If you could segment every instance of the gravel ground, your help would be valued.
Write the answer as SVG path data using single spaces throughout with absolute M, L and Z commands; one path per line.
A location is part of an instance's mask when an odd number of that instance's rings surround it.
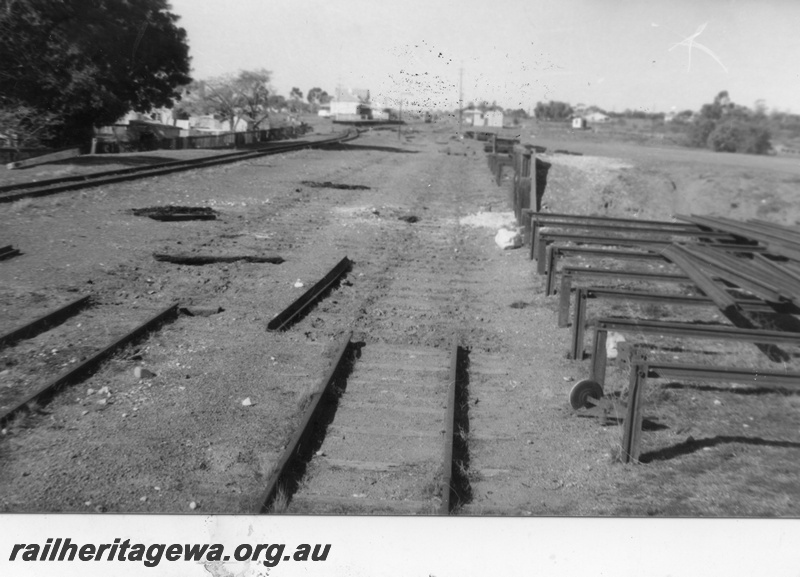
M 408 126 L 405 133 L 370 131 L 356 141 L 327 150 L 306 150 L 201 170 L 2 205 L 0 243 L 20 246 L 24 255 L 2 262 L 0 333 L 84 294 L 93 294 L 94 304 L 55 329 L 0 351 L 0 403 L 58 374 L 71 364 L 175 300 L 216 314 L 183 315 L 109 361 L 93 377 L 58 394 L 50 403 L 9 424 L 0 438 L 0 512 L 85 512 L 242 513 L 257 510 L 255 499 L 297 425 L 307 396 L 325 372 L 337 342 L 350 331 L 362 348 L 363 373 L 357 364 L 321 454 L 311 461 L 305 489 L 315 494 L 358 496 L 367 504 L 386 499 L 423 505 L 419 513 L 435 511 L 437 471 L 431 460 L 436 444 L 391 450 L 414 429 L 420 438 L 436 440 L 437 421 L 389 421 L 388 411 L 426 407 L 436 410 L 448 351 L 454 337 L 469 351 L 467 462 L 462 462 L 471 493 L 462 514 L 559 515 L 798 515 L 800 503 L 796 480 L 800 467 L 798 396 L 790 394 L 733 394 L 724 387 L 655 388 L 647 418 L 664 425 L 645 437 L 645 452 L 673 451 L 642 466 L 623 466 L 613 459 L 622 430 L 571 411 L 566 397 L 573 383 L 587 375 L 588 361 L 568 361 L 569 330 L 556 327 L 557 299 L 543 296 L 544 282 L 523 250 L 501 250 L 493 243 L 498 223 L 507 218 L 508 179 L 498 189 L 487 169 L 481 142 L 456 140 L 449 127 Z M 712 202 L 717 213 L 794 223 L 793 193 L 793 175 L 770 167 L 713 165 L 705 155 L 696 162 L 612 145 L 589 156 L 542 155 L 550 167 L 544 201 L 552 211 L 667 218 L 676 210 L 700 212 Z M 266 332 L 266 323 L 346 255 L 354 265 L 341 284 L 285 333 Z M 131 209 L 167 205 L 212 207 L 220 216 L 212 221 L 160 222 L 131 214 Z M 203 255 L 281 255 L 283 264 L 233 262 L 194 266 L 157 261 L 152 253 Z M 380 378 L 394 378 L 390 403 L 357 396 Z M 358 429 L 367 440 L 354 446 L 341 443 L 333 433 Z M 421 383 L 408 360 L 418 353 L 437 360 L 420 367 Z M 724 355 L 748 360 L 753 351 L 724 348 Z M 655 311 L 666 318 L 694 318 L 695 312 Z M 337 480 L 322 471 L 333 463 L 346 472 Z M 312 187 L 303 181 L 355 185 L 351 188 Z M 612 390 L 624 388 L 624 374 L 611 373 Z M 153 378 L 136 379 L 135 367 L 152 370 Z

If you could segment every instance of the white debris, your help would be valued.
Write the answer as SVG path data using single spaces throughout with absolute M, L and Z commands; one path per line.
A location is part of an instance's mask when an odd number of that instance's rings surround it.
M 197 507 L 197 503 L 194 501 L 193 501 L 189 503 L 189 507 L 191 510 L 195 510 Z
M 247 397 L 241 402 L 242 406 L 248 407 L 246 406 L 251 406 L 254 404 L 249 397 Z
M 298 278 L 294 284 L 294 288 L 301 288 L 305 286 L 303 282 L 299 279 Z
M 562 377 L 564 381 L 569 382 L 575 381 L 574 380 L 574 378 L 570 376 L 566 376 Z
M 142 367 L 136 367 L 134 370 L 134 374 L 137 379 L 143 379 L 152 378 L 156 376 L 156 374 Z
M 619 343 L 625 342 L 625 339 L 623 335 L 619 333 L 609 331 L 607 336 L 606 345 L 606 353 L 608 359 L 613 359 L 617 358 L 617 347 Z
M 714 405 L 718 406 L 722 405 L 722 402 L 718 399 L 716 399 L 713 401 Z
M 103 386 L 96 392 L 99 394 L 103 394 L 107 395 L 107 396 L 111 394 L 111 393 L 108 386 Z
M 495 237 L 495 242 L 501 249 L 512 249 L 522 247 L 522 236 L 518 229 L 513 229 L 501 228 L 497 233 Z

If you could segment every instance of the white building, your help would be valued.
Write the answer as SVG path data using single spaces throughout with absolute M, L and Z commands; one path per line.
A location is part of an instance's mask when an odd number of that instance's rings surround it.
M 487 111 L 484 115 L 484 125 L 490 127 L 497 127 L 502 128 L 504 121 L 504 115 L 502 111 L 493 110 L 495 111 Z
M 369 90 L 363 89 L 347 89 L 337 88 L 335 97 L 330 101 L 330 116 L 335 120 L 343 121 L 364 120 L 372 120 L 372 113 Z
M 584 116 L 585 120 L 590 123 L 604 123 L 609 121 L 610 117 L 600 112 L 593 112 Z

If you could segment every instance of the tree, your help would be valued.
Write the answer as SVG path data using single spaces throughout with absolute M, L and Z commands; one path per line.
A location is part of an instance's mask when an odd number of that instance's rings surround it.
M 42 115 L 50 115 L 49 134 L 42 140 L 51 145 L 85 142 L 92 134 L 92 127 L 112 123 L 131 110 L 145 112 L 157 107 L 171 106 L 179 96 L 178 88 L 189 83 L 189 55 L 185 29 L 177 27 L 178 16 L 170 13 L 166 0 L 0 0 L 0 108 L 7 111 L 23 107 Z M 34 133 L 36 127 L 23 120 L 21 128 L 30 127 Z
M 253 127 L 257 128 L 268 116 L 269 89 L 268 84 L 272 73 L 263 69 L 249 71 L 241 71 L 236 75 L 225 75 L 196 82 L 189 86 L 186 96 L 178 108 L 183 111 L 195 114 L 212 114 L 229 123 L 232 132 L 241 118 L 247 118 L 253 121 Z
M 750 110 L 746 107 L 734 104 L 731 100 L 727 91 L 720 91 L 711 104 L 704 104 L 690 127 L 689 136 L 690 144 L 697 147 L 706 147 L 719 152 L 739 152 L 755 154 L 767 154 L 771 149 L 771 136 L 767 123 L 767 118 L 763 109 Z
M 708 147 L 715 151 L 722 152 L 736 152 L 754 154 L 766 154 L 771 150 L 770 133 L 768 129 L 739 119 L 731 118 L 718 123 L 710 134 L 707 140 Z
M 277 94 L 269 95 L 268 102 L 269 108 L 279 111 L 287 107 L 288 103 L 285 97 L 281 95 Z
M 293 87 L 290 92 L 290 97 L 292 104 L 291 106 L 292 112 L 298 112 L 302 108 L 301 103 L 303 97 L 303 93 L 298 87 Z
M 556 101 L 551 101 L 548 103 L 538 102 L 534 110 L 535 117 L 538 119 L 551 120 L 565 120 L 570 118 L 573 113 L 573 109 L 568 103 Z
M 310 105 L 315 108 L 319 108 L 319 105 L 326 104 L 330 101 L 330 97 L 331 98 L 327 92 L 318 87 L 314 87 L 308 91 L 307 95 L 307 99 Z

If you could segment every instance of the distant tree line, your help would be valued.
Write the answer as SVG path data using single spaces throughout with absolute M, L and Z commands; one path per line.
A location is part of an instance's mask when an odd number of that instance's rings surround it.
M 773 150 L 772 141 L 774 133 L 786 138 L 800 138 L 800 115 L 776 111 L 768 114 L 763 101 L 758 101 L 753 109 L 733 103 L 727 91 L 722 91 L 715 97 L 713 102 L 703 105 L 699 111 L 684 110 L 671 116 L 670 131 L 685 134 L 686 142 L 689 146 L 707 148 L 720 152 L 734 152 L 756 154 L 768 154 Z M 569 103 L 556 101 L 537 103 L 534 112 L 537 119 L 553 121 L 566 121 L 574 115 L 575 111 Z M 627 119 L 648 120 L 653 123 L 653 127 L 665 126 L 665 115 L 660 113 L 628 109 L 622 112 L 609 112 L 595 106 L 585 108 L 586 112 L 602 112 L 612 119 L 622 122 Z
M 264 69 L 241 71 L 237 75 L 229 74 L 193 82 L 185 88 L 182 99 L 175 107 L 175 115 L 180 118 L 187 118 L 193 115 L 212 115 L 225 122 L 229 122 L 232 132 L 240 120 L 246 120 L 253 129 L 259 129 L 269 117 L 271 112 L 280 112 L 285 110 L 291 113 L 312 112 L 318 111 L 319 107 L 330 102 L 331 98 L 326 91 L 316 86 L 309 90 L 304 101 L 303 91 L 296 86 L 291 89 L 288 99 L 275 91 L 270 84 L 272 72 Z

